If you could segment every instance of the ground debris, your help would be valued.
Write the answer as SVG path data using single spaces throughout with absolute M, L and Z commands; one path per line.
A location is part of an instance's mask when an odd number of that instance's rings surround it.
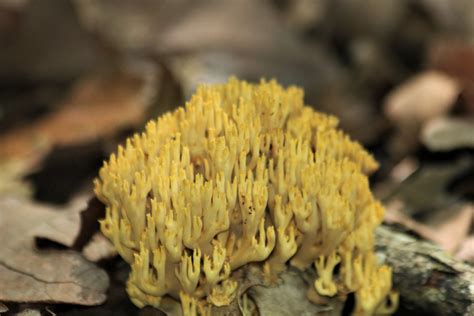
M 95 305 L 103 303 L 106 298 L 105 293 L 109 283 L 107 274 L 102 270 L 86 260 L 78 253 L 68 250 L 38 250 L 35 245 L 35 237 L 47 238 L 63 245 L 71 245 L 79 228 L 78 212 L 81 208 L 81 203 L 74 205 L 70 205 L 69 209 L 60 209 L 13 198 L 1 198 L 0 203 L 0 234 L 2 242 L 0 249 L 0 282 L 2 286 L 0 292 L 0 301 L 25 302 L 71 303 L 82 305 Z

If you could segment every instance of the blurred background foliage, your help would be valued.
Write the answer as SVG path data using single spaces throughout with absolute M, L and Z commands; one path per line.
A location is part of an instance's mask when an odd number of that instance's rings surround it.
M 462 260 L 474 261 L 473 213 L 474 183 L 473 151 L 474 143 L 474 0 L 278 0 L 254 1 L 248 0 L 204 1 L 182 0 L 5 0 L 0 2 L 0 199 L 18 195 L 35 203 L 39 201 L 63 205 L 80 192 L 90 192 L 92 180 L 102 162 L 126 136 L 141 128 L 146 121 L 183 104 L 198 84 L 222 82 L 232 75 L 252 81 L 275 79 L 285 85 L 298 85 L 305 88 L 305 101 L 320 111 L 332 113 L 340 118 L 342 128 L 372 151 L 381 163 L 381 170 L 371 178 L 375 192 L 387 205 L 387 222 L 395 223 L 424 238 L 434 241 Z M 120 288 L 126 275 L 123 264 L 117 261 L 103 263 L 113 281 L 107 306 L 118 313 L 130 314 L 138 311 L 129 303 L 120 303 L 124 294 Z M 64 311 L 82 313 L 63 306 Z M 100 314 L 103 309 L 88 310 Z

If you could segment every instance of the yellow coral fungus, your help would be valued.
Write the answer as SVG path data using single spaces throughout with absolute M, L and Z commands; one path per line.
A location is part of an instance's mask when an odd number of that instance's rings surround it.
M 139 308 L 148 305 L 160 307 L 164 297 L 181 301 L 184 315 L 210 314 L 212 306 L 229 305 L 238 293 L 235 270 L 252 262 L 261 262 L 262 272 L 269 280 L 274 280 L 289 263 L 301 270 L 315 266 L 317 277 L 313 285 L 320 296 L 331 296 L 356 292 L 356 314 L 368 314 L 389 309 L 386 300 L 395 301 L 391 288 L 391 272 L 388 267 L 379 265 L 373 253 L 373 231 L 383 218 L 383 208 L 370 192 L 367 175 L 377 168 L 375 160 L 359 145 L 337 128 L 338 122 L 335 117 L 319 113 L 303 103 L 303 91 L 296 87 L 283 88 L 274 81 L 263 81 L 256 85 L 234 79 L 225 84 L 199 87 L 195 94 L 185 106 L 148 123 L 144 132 L 134 135 L 105 162 L 95 183 L 95 191 L 99 199 L 106 204 L 106 217 L 101 222 L 102 232 L 113 242 L 119 253 L 132 267 L 126 288 L 132 300 Z

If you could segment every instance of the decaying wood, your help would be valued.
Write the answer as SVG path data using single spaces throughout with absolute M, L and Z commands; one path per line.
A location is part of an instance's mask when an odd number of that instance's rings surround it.
M 401 303 L 405 308 L 425 312 L 430 315 L 474 315 L 474 267 L 456 260 L 444 252 L 437 246 L 428 242 L 422 241 L 403 233 L 397 231 L 393 228 L 382 226 L 376 230 L 376 252 L 384 261 L 392 267 L 394 287 L 400 292 Z

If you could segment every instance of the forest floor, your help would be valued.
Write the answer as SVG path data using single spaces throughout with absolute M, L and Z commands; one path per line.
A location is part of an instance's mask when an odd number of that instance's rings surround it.
M 377 233 L 377 249 L 394 268 L 394 285 L 401 295 L 399 315 L 458 315 L 474 313 L 474 34 L 474 2 L 469 0 L 452 1 L 424 0 L 291 1 L 287 0 L 261 1 L 107 1 L 18 0 L 0 3 L 0 188 L 0 313 L 31 315 L 155 315 L 160 313 L 150 308 L 138 309 L 129 301 L 124 288 L 129 269 L 98 230 L 97 220 L 104 215 L 103 206 L 93 198 L 92 182 L 103 162 L 126 137 L 143 128 L 145 122 L 184 103 L 200 83 L 222 82 L 232 75 L 251 81 L 274 78 L 284 85 L 294 84 L 305 88 L 305 102 L 319 111 L 333 114 L 340 118 L 341 128 L 367 148 L 382 165 L 370 179 L 374 194 L 386 207 L 384 225 Z

